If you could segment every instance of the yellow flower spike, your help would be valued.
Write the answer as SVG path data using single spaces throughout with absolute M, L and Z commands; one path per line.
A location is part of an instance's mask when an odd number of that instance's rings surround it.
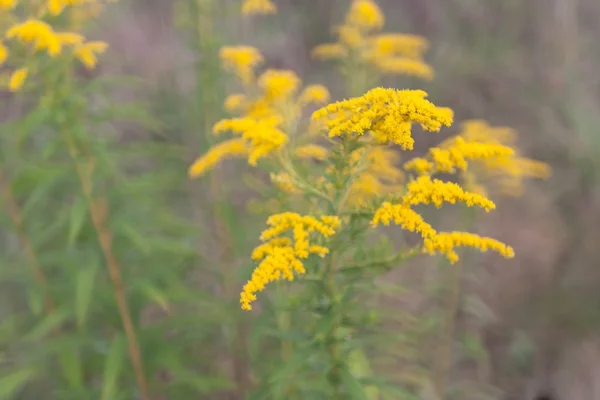
M 463 190 L 458 184 L 450 182 L 446 182 L 436 179 L 432 179 L 428 176 L 424 175 L 410 182 L 407 186 L 407 192 L 402 199 L 402 204 L 409 206 L 423 204 L 432 204 L 439 208 L 444 203 L 448 203 L 453 204 L 459 202 L 465 203 L 469 207 L 477 206 L 489 211 L 496 208 L 494 202 L 481 195 Z
M 19 91 L 23 86 L 28 75 L 29 70 L 25 67 L 18 69 L 14 71 L 10 78 L 9 83 L 9 90 L 13 92 Z
M 195 178 L 203 175 L 219 163 L 226 158 L 240 156 L 246 156 L 248 153 L 248 149 L 244 140 L 236 138 L 222 142 L 212 148 L 205 154 L 194 162 L 189 168 L 188 173 L 190 177 Z
M 352 4 L 346 17 L 346 24 L 356 26 L 367 31 L 378 29 L 382 28 L 385 22 L 383 14 L 381 10 L 373 0 L 355 0 Z
M 412 150 L 414 143 L 411 131 L 411 123 L 419 123 L 425 130 L 437 132 L 443 125 L 450 126 L 453 121 L 453 113 L 450 109 L 436 106 L 427 100 L 427 93 L 420 90 L 402 90 L 379 88 L 375 88 L 360 97 L 333 103 L 314 112 L 313 118 L 319 120 L 326 120 L 329 130 L 329 136 L 333 137 L 345 135 L 350 136 L 356 135 L 361 136 L 370 130 L 376 136 L 400 145 L 404 149 Z
M 513 248 L 495 239 L 484 237 L 471 233 L 453 231 L 455 232 L 441 232 L 436 234 L 431 237 L 425 239 L 424 244 L 424 249 L 426 253 L 433 255 L 438 253 L 443 254 L 449 259 L 452 264 L 459 260 L 455 249 L 459 247 L 466 247 L 478 249 L 483 252 L 490 250 L 494 251 L 506 258 L 513 258 L 515 254 Z
M 277 8 L 274 3 L 270 0 L 244 0 L 242 7 L 242 14 L 247 15 L 252 15 L 261 14 L 265 15 L 269 14 L 273 14 L 277 12 Z
M 340 224 L 339 218 L 335 216 L 323 216 L 318 219 L 311 216 L 303 216 L 296 213 L 288 212 L 273 215 L 266 220 L 269 227 L 262 233 L 261 238 L 264 243 L 255 248 L 252 255 L 252 259 L 259 262 L 250 279 L 245 285 L 240 296 L 241 309 L 252 310 L 251 303 L 257 299 L 256 294 L 264 289 L 268 283 L 278 280 L 286 279 L 290 281 L 294 280 L 295 275 L 301 275 L 306 272 L 303 262 L 311 253 L 323 257 L 329 252 L 328 248 L 318 245 L 311 245 L 311 235 L 316 232 L 325 237 L 335 234 L 335 230 Z M 291 230 L 293 239 L 279 236 Z
M 371 223 L 375 227 L 381 224 L 387 226 L 393 223 L 400 226 L 407 231 L 420 233 L 423 238 L 428 238 L 433 237 L 436 233 L 432 226 L 423 220 L 422 216 L 407 206 L 402 204 L 393 204 L 389 202 L 384 202 L 376 211 Z

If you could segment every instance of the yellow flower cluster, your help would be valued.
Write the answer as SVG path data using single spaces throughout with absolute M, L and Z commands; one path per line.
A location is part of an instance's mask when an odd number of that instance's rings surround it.
M 103 53 L 107 47 L 106 43 L 98 41 L 86 41 L 84 36 L 73 32 L 58 32 L 44 20 L 48 16 L 56 16 L 62 13 L 67 6 L 80 8 L 92 5 L 99 7 L 102 2 L 95 0 L 49 0 L 44 3 L 41 12 L 31 9 L 34 5 L 23 2 L 24 13 L 31 15 L 35 13 L 36 17 L 20 21 L 16 16 L 20 2 L 16 0 L 0 0 L 0 11 L 14 10 L 15 15 L 13 15 L 14 23 L 6 29 L 0 42 L 0 66 L 8 60 L 10 55 L 9 46 L 24 46 L 29 49 L 29 54 L 46 54 L 51 57 L 55 57 L 67 51 L 82 63 L 86 68 L 91 69 L 97 65 L 97 55 Z M 11 91 L 17 91 L 21 89 L 31 71 L 31 66 L 21 66 L 14 70 L 7 85 Z M 16 63 L 22 63 L 23 60 L 15 60 Z
M 308 85 L 300 92 L 302 81 L 293 71 L 268 69 L 258 77 L 255 76 L 255 68 L 263 62 L 263 56 L 256 48 L 245 46 L 226 46 L 219 51 L 223 67 L 237 76 L 244 88 L 244 92 L 231 94 L 224 101 L 225 109 L 238 117 L 224 119 L 216 123 L 212 130 L 217 134 L 228 131 L 241 137 L 246 147 L 245 154 L 240 148 L 240 142 L 235 140 L 229 144 L 214 147 L 194 162 L 189 170 L 190 177 L 199 177 L 215 166 L 217 162 L 229 157 L 247 154 L 249 164 L 255 166 L 260 159 L 273 153 L 285 146 L 300 115 L 303 108 L 310 104 L 320 104 L 328 101 L 330 96 L 328 90 L 322 85 Z M 312 151 L 309 147 L 303 151 Z M 297 149 L 301 155 L 302 149 Z
M 244 0 L 242 7 L 242 14 L 247 15 L 263 14 L 264 15 L 269 14 L 273 14 L 277 12 L 277 8 L 274 3 L 270 0 Z
M 323 257 L 328 254 L 329 248 L 311 243 L 311 235 L 317 233 L 326 239 L 336 233 L 336 229 L 340 224 L 339 218 L 335 216 L 323 216 L 318 219 L 311 216 L 304 216 L 290 212 L 280 214 L 273 215 L 267 219 L 268 228 L 261 234 L 261 239 L 264 243 L 260 245 L 253 251 L 252 258 L 260 263 L 254 271 L 250 279 L 243 288 L 240 299 L 242 310 L 252 310 L 251 303 L 256 300 L 256 293 L 263 290 L 268 283 L 278 280 L 286 279 L 290 281 L 294 280 L 294 274 L 302 274 L 306 273 L 303 261 L 313 254 Z M 282 236 L 290 231 L 292 238 Z
M 374 0 L 354 0 L 346 16 L 344 24 L 334 29 L 339 39 L 334 43 L 328 43 L 317 46 L 313 51 L 313 57 L 320 59 L 345 59 L 349 57 L 386 74 L 398 74 L 414 76 L 426 79 L 433 79 L 433 69 L 423 61 L 423 55 L 428 48 L 428 42 L 420 36 L 395 33 L 376 34 L 383 28 L 385 21 L 384 16 Z
M 449 108 L 437 107 L 426 99 L 427 93 L 421 90 L 401 90 L 381 88 L 375 88 L 360 97 L 333 103 L 316 111 L 313 115 L 314 119 L 325 121 L 330 137 L 343 136 L 362 136 L 368 131 L 381 143 L 394 142 L 406 150 L 412 150 L 414 143 L 411 131 L 412 123 L 419 123 L 424 130 L 438 132 L 443 125 L 450 126 L 453 120 L 453 112 Z
M 546 178 L 550 176 L 550 167 L 544 163 L 520 156 L 515 149 L 517 135 L 513 130 L 503 127 L 492 127 L 484 121 L 474 120 L 464 122 L 458 135 L 448 139 L 429 151 L 428 157 L 411 159 L 403 168 L 422 174 L 451 173 L 458 171 L 463 185 L 469 190 L 486 195 L 488 183 L 494 189 L 498 189 L 501 193 L 511 195 L 519 195 L 522 191 L 522 183 L 525 178 Z
M 453 204 L 459 202 L 465 203 L 469 207 L 477 206 L 483 208 L 487 211 L 494 209 L 495 205 L 491 200 L 479 194 L 465 191 L 458 184 L 432 179 L 426 174 L 408 183 L 405 193 L 397 203 L 384 202 L 374 215 L 372 222 L 373 226 L 394 224 L 398 225 L 407 231 L 420 233 L 424 241 L 423 248 L 425 252 L 432 255 L 438 253 L 443 254 L 453 263 L 459 260 L 455 248 L 460 247 L 469 247 L 476 248 L 482 251 L 493 250 L 510 259 L 514 255 L 512 248 L 494 239 L 488 238 L 465 232 L 438 232 L 417 213 L 411 207 L 423 204 L 432 204 L 439 208 L 444 203 Z

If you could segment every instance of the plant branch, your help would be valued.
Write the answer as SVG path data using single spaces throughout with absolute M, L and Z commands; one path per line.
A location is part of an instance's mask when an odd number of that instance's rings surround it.
M 96 231 L 97 237 L 105 259 L 110 278 L 114 287 L 115 297 L 128 344 L 128 349 L 142 400 L 150 400 L 148 385 L 143 369 L 143 362 L 125 291 L 125 286 L 122 278 L 120 265 L 112 249 L 112 233 L 108 225 L 108 219 L 109 213 L 107 201 L 103 196 L 94 196 L 92 178 L 95 162 L 90 156 L 80 159 L 79 153 L 69 135 L 63 130 L 64 137 L 71 157 L 73 159 L 82 190 L 89 204 L 89 213 Z

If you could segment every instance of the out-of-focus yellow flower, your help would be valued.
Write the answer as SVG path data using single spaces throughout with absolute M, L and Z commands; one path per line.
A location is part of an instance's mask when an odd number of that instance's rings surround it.
M 220 143 L 213 147 L 205 154 L 194 162 L 190 167 L 188 171 L 189 176 L 193 178 L 199 177 L 205 174 L 209 170 L 215 167 L 219 163 L 226 158 L 233 157 L 246 156 L 248 153 L 248 149 L 244 140 L 239 138 L 235 138 Z
M 405 57 L 388 57 L 386 58 L 376 58 L 374 63 L 381 72 L 385 74 L 398 74 L 417 77 L 427 80 L 433 80 L 434 74 L 432 67 L 422 61 Z
M 50 56 L 54 56 L 58 55 L 62 49 L 60 38 L 55 33 L 51 26 L 41 20 L 30 19 L 13 27 L 7 31 L 6 36 L 9 39 L 17 39 L 24 43 L 33 45 L 36 50 L 46 50 Z
M 273 14 L 277 12 L 277 8 L 274 3 L 270 0 L 244 0 L 244 3 L 242 5 L 242 12 L 244 15 L 265 14 Z
M 260 76 L 258 80 L 258 85 L 263 91 L 267 101 L 272 102 L 290 98 L 292 96 L 296 93 L 301 83 L 300 79 L 295 72 L 288 70 L 281 70 L 269 69 Z
M 303 159 L 310 159 L 325 160 L 329 155 L 329 150 L 321 146 L 314 144 L 309 144 L 303 146 L 297 147 L 295 151 L 296 156 Z
M 371 36 L 370 50 L 373 57 L 379 57 L 379 58 L 400 56 L 413 59 L 417 59 L 423 56 L 424 52 L 428 49 L 429 45 L 428 41 L 424 38 L 420 36 L 408 34 L 388 33 Z
M 383 28 L 384 23 L 384 17 L 382 12 L 375 2 L 371 0 L 354 0 L 346 17 L 346 24 L 358 27 L 367 31 Z
M 84 36 L 77 33 L 69 32 L 64 32 L 60 33 L 56 33 L 56 37 L 57 37 L 61 44 L 70 45 L 80 45 L 84 42 L 85 38 Z
M 340 43 L 350 48 L 357 48 L 365 43 L 365 38 L 359 28 L 349 25 L 343 25 L 336 28 L 335 31 L 339 38 Z
M 250 118 L 223 119 L 212 128 L 215 133 L 220 133 L 226 131 L 232 131 L 234 134 L 239 135 L 246 141 L 249 152 L 248 161 L 250 165 L 256 166 L 259 159 L 270 154 L 283 146 L 288 140 L 287 136 L 280 128 L 283 121 L 278 117 L 271 117 L 257 120 Z
M 4 43 L 0 41 L 0 65 L 4 64 L 4 63 L 8 57 L 8 49 L 4 44 Z
M 295 274 L 304 274 L 306 271 L 302 260 L 307 259 L 312 253 L 324 257 L 328 254 L 329 249 L 323 246 L 311 244 L 311 236 L 317 233 L 326 238 L 336 234 L 336 229 L 340 224 L 340 219 L 336 216 L 324 216 L 317 218 L 310 216 L 304 216 L 290 212 L 270 216 L 267 221 L 268 228 L 261 234 L 261 239 L 264 243 L 253 250 L 252 258 L 259 262 L 250 279 L 244 287 L 240 297 L 241 308 L 245 310 L 252 310 L 251 303 L 256 300 L 256 293 L 262 291 L 269 282 L 286 279 L 290 281 L 294 280 Z M 292 238 L 281 235 L 291 231 Z
M 82 44 L 76 47 L 74 53 L 77 59 L 81 61 L 84 66 L 89 69 L 93 69 L 97 63 L 97 55 L 105 52 L 108 46 L 105 42 L 97 41 L 93 41 Z
M 28 75 L 28 68 L 24 67 L 18 69 L 14 71 L 10 78 L 9 83 L 9 87 L 10 91 L 15 92 L 20 90 L 23 86 Z
M 272 182 L 283 191 L 289 193 L 298 193 L 299 190 L 291 176 L 289 174 L 285 173 L 273 174 L 273 172 L 270 176 Z
M 348 50 L 342 45 L 338 43 L 327 43 L 316 46 L 311 53 L 314 58 L 322 60 L 340 59 L 344 58 L 348 56 Z
M 254 75 L 254 68 L 258 65 L 263 62 L 263 57 L 259 50 L 253 47 L 247 46 L 226 46 L 221 48 L 219 55 L 222 61 L 224 68 L 235 73 L 246 85 L 252 82 Z
M 325 86 L 318 84 L 313 84 L 305 87 L 303 91 L 299 96 L 298 100 L 301 105 L 306 105 L 311 103 L 318 104 L 324 104 L 330 100 L 330 94 L 328 90 Z
M 468 165 L 467 160 L 474 160 L 479 161 L 496 159 L 500 158 L 503 159 L 512 157 L 515 153 L 512 148 L 500 144 L 492 143 L 470 142 L 465 141 L 462 137 L 456 137 L 446 143 L 445 147 L 434 147 L 429 150 L 429 155 L 431 162 L 425 159 L 416 158 L 405 164 L 405 170 L 414 170 L 419 173 L 429 173 L 434 172 L 449 173 L 453 173 L 458 169 L 463 171 L 467 170 Z
M 13 8 L 17 5 L 17 0 L 0 0 L 0 10 L 7 10 Z
M 427 100 L 427 93 L 420 90 L 401 90 L 377 88 L 369 91 L 363 96 L 333 103 L 316 111 L 313 115 L 313 119 L 322 119 L 326 121 L 330 137 L 357 135 L 361 136 L 370 131 L 376 136 L 399 145 L 404 149 L 412 150 L 414 143 L 411 132 L 411 123 L 419 123 L 423 129 L 436 132 L 440 130 L 443 125 L 450 126 L 453 120 L 453 113 L 450 109 L 436 106 Z
M 491 189 L 505 195 L 517 196 L 521 194 L 523 189 L 523 181 L 527 178 L 536 178 L 547 179 L 551 173 L 550 167 L 545 163 L 523 157 L 518 152 L 516 146 L 517 135 L 514 130 L 504 127 L 493 127 L 481 120 L 472 120 L 464 122 L 458 135 L 444 141 L 437 147 L 430 150 L 430 157 L 434 165 L 433 172 L 451 172 L 455 168 L 459 168 L 462 184 L 469 190 L 480 193 L 486 193 Z M 470 161 L 467 169 L 466 160 Z
M 428 48 L 428 42 L 425 38 L 414 35 L 394 33 L 373 34 L 382 28 L 385 22 L 383 14 L 374 0 L 354 0 L 346 15 L 345 21 L 343 25 L 336 27 L 334 31 L 338 38 L 337 43 L 327 43 L 315 47 L 312 52 L 313 57 L 322 60 L 337 60 L 347 58 L 354 63 L 358 62 L 361 66 L 369 68 L 371 73 L 396 74 L 413 76 L 428 80 L 432 79 L 434 74 L 432 67 L 423 60 L 423 54 Z
M 224 107 L 228 112 L 232 113 L 240 111 L 244 108 L 244 104 L 248 101 L 244 94 L 238 94 L 234 94 L 227 96 L 224 102 Z

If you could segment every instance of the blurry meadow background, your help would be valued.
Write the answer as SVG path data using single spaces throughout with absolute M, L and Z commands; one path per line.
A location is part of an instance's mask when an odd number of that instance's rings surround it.
M 376 0 L 386 21 L 377 33 L 403 33 L 423 44 L 423 59 L 401 64 L 374 62 L 380 75 L 345 68 L 318 55 L 317 45 L 337 42 L 335 27 L 343 24 L 354 0 L 273 0 L 277 12 L 253 14 L 247 0 L 0 0 L 1 119 L 0 137 L 0 398 L 17 400 L 358 399 L 600 400 L 600 248 L 600 84 L 600 2 L 593 0 Z M 429 149 L 475 124 L 484 130 L 511 128 L 518 136 L 513 146 L 521 157 L 539 161 L 522 181 L 520 169 L 500 184 L 504 190 L 488 191 L 497 208 L 489 213 L 450 207 L 423 212 L 432 225 L 462 229 L 499 239 L 514 248 L 514 259 L 471 251 L 453 265 L 431 255 L 399 262 L 361 279 L 354 326 L 330 338 L 331 326 L 316 321 L 302 306 L 316 300 L 286 281 L 268 285 L 249 312 L 240 308 L 240 293 L 257 265 L 250 256 L 270 214 L 287 211 L 310 214 L 311 208 L 298 209 L 300 202 L 284 202 L 265 172 L 234 156 L 199 175 L 189 165 L 224 139 L 212 133 L 214 125 L 236 108 L 230 95 L 240 91 L 240 77 L 224 66 L 223 46 L 254 46 L 265 59 L 255 67 L 258 75 L 268 70 L 293 70 L 306 85 L 325 85 L 333 102 L 360 95 L 377 86 L 427 91 L 431 102 L 454 110 L 454 123 L 437 134 L 414 129 L 415 155 L 426 156 Z M 354 256 L 357 268 L 406 241 L 399 227 L 386 227 L 387 240 L 359 242 L 366 247 Z M 377 335 L 354 340 L 342 363 L 327 367 L 317 342 L 353 337 L 378 326 Z M 308 104 L 296 121 L 309 121 L 311 113 L 324 104 Z M 329 102 L 325 93 L 314 91 L 312 100 Z M 399 145 L 397 166 L 408 160 Z

